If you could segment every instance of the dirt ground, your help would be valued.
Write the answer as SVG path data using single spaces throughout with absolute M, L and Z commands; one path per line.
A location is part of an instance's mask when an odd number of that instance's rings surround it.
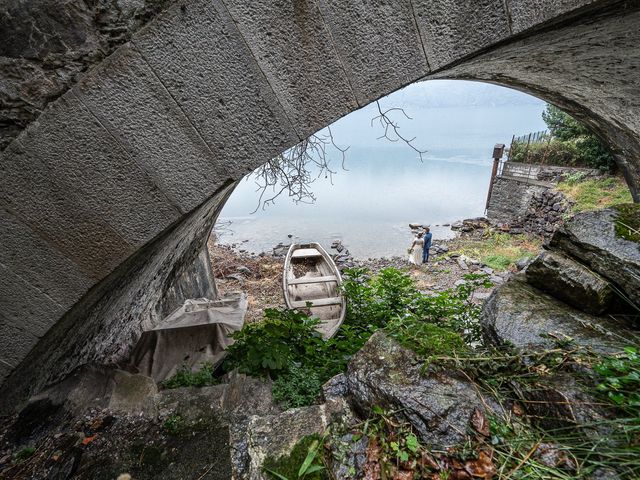
M 236 291 L 243 291 L 247 293 L 249 302 L 246 323 L 262 320 L 264 308 L 285 308 L 282 289 L 282 279 L 284 264 L 284 256 L 274 256 L 268 252 L 259 255 L 217 244 L 211 239 L 208 246 L 215 279 L 220 294 Z M 470 262 L 466 269 L 461 266 L 456 255 L 444 252 L 432 255 L 429 263 L 421 266 L 410 265 L 406 258 L 397 257 L 362 260 L 352 260 L 355 266 L 368 268 L 374 273 L 383 268 L 390 267 L 406 270 L 416 282 L 417 288 L 426 294 L 431 294 L 455 287 L 465 274 L 474 272 L 481 273 L 488 273 L 494 283 L 494 287 L 487 289 L 478 289 L 474 295 L 474 300 L 481 302 L 487 298 L 495 286 L 499 285 L 511 274 L 515 272 L 515 268 L 497 271 Z M 449 241 L 441 241 L 437 243 L 453 251 L 468 240 L 454 239 Z

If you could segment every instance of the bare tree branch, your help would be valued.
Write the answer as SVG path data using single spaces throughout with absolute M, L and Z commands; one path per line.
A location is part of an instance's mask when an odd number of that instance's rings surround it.
M 346 153 L 349 147 L 344 148 L 337 145 L 330 127 L 326 127 L 326 133 L 313 135 L 293 147 L 282 154 L 270 160 L 253 172 L 252 176 L 257 186 L 256 191 L 260 192 L 257 205 L 253 213 L 275 203 L 275 199 L 285 192 L 296 203 L 314 203 L 316 199 L 315 195 L 311 189 L 311 184 L 323 176 L 332 182 L 333 175 L 338 173 L 331 168 L 330 153 L 335 149 L 341 156 L 341 169 L 346 170 L 345 165 Z M 378 139 L 386 139 L 392 142 L 403 142 L 418 154 L 421 162 L 427 150 L 420 150 L 413 144 L 415 137 L 410 139 L 403 136 L 399 131 L 400 127 L 398 122 L 393 120 L 391 116 L 394 112 L 400 112 L 408 121 L 413 119 L 401 108 L 396 107 L 383 110 L 379 102 L 376 102 L 378 113 L 371 121 L 372 127 L 376 122 L 381 126 L 384 132 Z
M 280 155 L 270 160 L 256 170 L 253 174 L 257 188 L 260 194 L 256 208 L 252 213 L 256 212 L 261 206 L 264 210 L 268 205 L 272 205 L 278 197 L 286 191 L 289 197 L 296 203 L 313 203 L 316 198 L 310 187 L 313 182 L 323 176 L 332 182 L 332 177 L 336 172 L 331 167 L 330 154 L 332 150 L 337 150 L 341 156 L 341 168 L 346 170 L 345 165 L 346 153 L 349 147 L 343 148 L 336 144 L 331 130 L 328 126 L 325 134 L 314 134 Z M 266 197 L 268 189 L 272 191 L 272 195 Z
M 402 141 L 413 150 L 418 153 L 421 163 L 423 160 L 423 155 L 427 151 L 418 149 L 413 143 L 416 137 L 410 139 L 403 136 L 399 131 L 400 127 L 397 121 L 393 121 L 390 114 L 397 111 L 401 112 L 409 121 L 413 119 L 401 108 L 395 107 L 383 110 L 378 100 L 376 104 L 378 111 L 378 115 L 371 119 L 371 123 L 372 127 L 377 121 L 384 131 L 384 133 L 377 139 L 386 139 L 392 142 Z

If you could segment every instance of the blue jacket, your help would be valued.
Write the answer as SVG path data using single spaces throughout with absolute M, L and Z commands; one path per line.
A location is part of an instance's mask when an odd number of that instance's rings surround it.
M 428 249 L 431 248 L 432 240 L 432 234 L 431 232 L 424 234 L 424 249 Z

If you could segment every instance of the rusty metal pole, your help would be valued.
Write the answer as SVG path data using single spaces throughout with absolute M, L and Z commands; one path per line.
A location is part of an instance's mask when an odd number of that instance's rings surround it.
M 488 192 L 485 208 L 485 212 L 487 211 L 491 197 L 492 193 L 493 185 L 498 171 L 498 167 L 501 159 L 503 155 L 505 146 L 504 144 L 495 144 L 493 151 L 493 165 L 491 177 Z

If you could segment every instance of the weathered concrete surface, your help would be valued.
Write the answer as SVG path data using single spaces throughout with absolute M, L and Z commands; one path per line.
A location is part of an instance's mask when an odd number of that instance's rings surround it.
M 36 38 L 39 52 L 34 55 L 60 65 L 60 81 L 47 91 L 37 92 L 30 116 L 20 117 L 29 88 L 40 89 L 42 74 L 33 75 L 34 83 L 24 83 L 25 74 L 8 69 L 0 90 L 16 100 L 18 120 L 9 122 L 9 139 L 25 124 L 32 122 L 3 152 L 0 161 L 0 199 L 2 234 L 10 239 L 0 247 L 5 276 L 0 307 L 13 311 L 2 323 L 25 333 L 9 362 L 7 339 L 0 344 L 0 374 L 18 368 L 7 383 L 7 405 L 15 392 L 30 392 L 87 359 L 122 360 L 142 327 L 153 323 L 163 288 L 198 254 L 224 187 L 301 139 L 362 104 L 420 78 L 470 78 L 514 86 L 558 104 L 593 127 L 611 145 L 633 188 L 640 177 L 640 129 L 637 67 L 640 63 L 640 12 L 635 2 L 544 0 L 528 5 L 519 0 L 470 2 L 427 0 L 358 6 L 336 0 L 260 2 L 181 0 L 162 11 L 137 3 L 147 13 L 121 31 L 106 29 L 119 42 L 131 39 L 103 64 L 86 71 L 79 84 L 77 73 L 112 52 L 89 34 L 92 19 L 73 1 L 54 13 L 53 3 L 13 0 L 8 7 L 28 13 L 3 18 L 3 48 L 12 48 L 9 63 L 20 66 L 31 54 L 28 38 Z M 50 308 L 25 309 L 12 302 L 31 297 Z M 77 44 L 99 54 L 80 54 L 81 66 L 72 65 Z M 37 17 L 36 23 L 10 20 Z M 41 273 L 45 264 L 53 267 L 51 274 Z M 58 15 L 65 17 L 61 25 L 54 24 Z
M 186 2 L 180 8 L 176 6 L 146 29 L 134 36 L 132 43 L 145 59 L 174 100 L 185 113 L 193 128 L 203 139 L 214 154 L 213 162 L 218 175 L 223 173 L 229 178 L 238 179 L 258 165 L 277 155 L 300 139 L 259 66 L 220 0 L 212 1 L 197 0 Z M 206 191 L 202 191 L 200 199 L 206 198 Z
M 640 183 L 640 119 L 636 113 L 640 108 L 640 97 L 636 94 L 640 87 L 635 73 L 640 67 L 640 57 L 637 46 L 640 42 L 640 8 L 636 2 L 613 5 L 602 2 L 590 2 L 588 13 L 583 19 L 572 24 L 553 23 L 537 34 L 504 44 L 472 59 L 434 74 L 431 78 L 453 78 L 479 80 L 510 86 L 537 96 L 558 106 L 593 129 L 611 148 L 618 163 L 622 168 L 637 202 Z M 560 13 L 574 5 L 586 2 L 558 1 L 518 2 L 511 2 L 524 9 L 523 26 L 545 18 L 551 18 L 550 11 Z M 547 11 L 537 7 L 552 4 Z M 623 15 L 612 14 L 619 7 Z M 561 14 L 557 21 L 567 21 Z
M 79 365 L 93 361 L 104 363 L 118 362 L 128 358 L 128 354 L 143 330 L 151 328 L 160 320 L 165 310 L 170 309 L 171 305 L 163 302 L 164 293 L 180 288 L 186 297 L 198 297 L 202 292 L 198 282 L 184 282 L 185 275 L 193 268 L 198 269 L 196 260 L 201 253 L 214 221 L 232 189 L 230 184 L 218 192 L 207 202 L 193 212 L 179 224 L 170 228 L 156 240 L 139 251 L 95 287 L 68 311 L 53 327 L 48 329 L 31 349 L 24 352 L 22 358 L 12 358 L 14 371 L 5 381 L 6 392 L 0 398 L 0 410 L 16 408 L 19 400 L 25 399 L 47 384 L 58 380 Z M 8 339 L 4 338 L 3 360 Z M 17 336 L 11 345 L 23 337 Z M 188 285 L 192 285 L 194 290 L 189 292 Z
M 426 53 L 431 67 L 437 69 L 510 36 L 509 22 L 504 2 L 500 0 L 481 0 L 460 2 L 455 0 L 413 0 L 417 24 L 421 32 Z
M 224 2 L 256 60 L 299 135 L 305 137 L 344 115 L 358 107 L 357 102 L 339 56 L 335 50 L 329 30 L 315 1 L 291 2 L 287 0 L 256 0 L 252 2 L 241 0 L 225 0 Z M 321 104 L 322 112 L 316 107 Z
M 109 2 L 88 2 L 77 0 L 61 2 L 57 0 L 5 0 L 0 7 L 0 150 L 4 149 L 19 132 L 40 115 L 48 103 L 56 99 L 77 81 L 86 69 L 102 60 L 130 38 L 132 34 L 152 19 L 173 0 L 117 0 Z
M 320 9 L 329 29 L 358 102 L 362 106 L 379 97 L 397 88 L 399 84 L 408 84 L 429 73 L 429 67 L 412 11 L 411 1 L 387 2 L 368 0 L 361 2 L 345 2 L 341 0 L 319 0 Z M 380 51 L 386 52 L 384 58 L 379 55 Z
M 578 309 L 588 313 L 601 314 L 611 306 L 614 294 L 609 282 L 599 275 L 591 271 L 579 263 L 559 253 L 546 251 L 540 254 L 526 269 L 527 282 Z

